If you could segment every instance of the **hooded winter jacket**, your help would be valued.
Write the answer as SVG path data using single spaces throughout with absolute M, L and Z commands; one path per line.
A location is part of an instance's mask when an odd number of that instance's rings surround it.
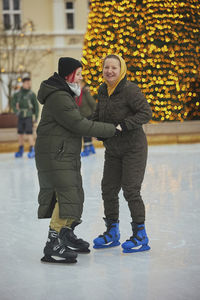
M 99 136 L 107 138 L 113 136 L 116 130 L 115 125 L 98 122 L 88 120 L 81 115 L 74 99 L 74 94 L 64 80 L 56 73 L 47 80 L 42 82 L 38 94 L 38 100 L 43 106 L 41 119 L 37 129 L 37 136 L 35 148 L 36 158 L 36 163 L 40 187 L 38 199 L 39 203 L 38 218 L 46 218 L 51 217 L 56 199 L 59 204 L 59 208 L 60 218 L 66 218 L 70 217 L 79 220 L 82 214 L 84 195 L 83 196 L 82 182 L 80 172 L 80 162 L 81 140 L 81 136 Z

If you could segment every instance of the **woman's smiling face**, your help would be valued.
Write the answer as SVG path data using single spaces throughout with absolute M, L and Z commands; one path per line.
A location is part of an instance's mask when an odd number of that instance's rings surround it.
M 120 62 L 117 58 L 108 58 L 106 59 L 105 59 L 103 67 L 103 76 L 104 78 L 111 86 L 115 84 L 115 83 L 118 79 L 119 78 L 121 69 Z

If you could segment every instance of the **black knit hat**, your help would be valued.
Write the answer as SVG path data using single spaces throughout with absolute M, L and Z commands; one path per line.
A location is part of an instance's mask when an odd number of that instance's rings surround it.
M 59 59 L 58 66 L 58 74 L 63 78 L 64 78 L 70 74 L 78 68 L 82 67 L 82 66 L 81 62 L 73 58 L 69 57 L 62 57 Z

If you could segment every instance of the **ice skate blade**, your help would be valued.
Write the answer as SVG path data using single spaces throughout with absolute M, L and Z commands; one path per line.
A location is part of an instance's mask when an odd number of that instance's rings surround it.
M 105 245 L 107 244 L 103 245 L 94 245 L 93 248 L 96 249 L 103 249 L 108 248 L 115 247 L 120 245 L 120 242 L 118 241 L 116 242 L 112 242 L 111 244 Z
M 131 248 L 123 249 L 123 253 L 134 253 L 138 252 L 147 251 L 151 249 L 150 246 L 146 245 L 143 246 L 137 249 Z
M 68 259 L 63 258 L 62 260 L 62 258 L 58 259 L 54 259 L 53 257 L 49 256 L 43 256 L 45 257 L 41 258 L 41 262 L 50 263 L 68 264 L 75 263 L 78 261 L 74 258 Z

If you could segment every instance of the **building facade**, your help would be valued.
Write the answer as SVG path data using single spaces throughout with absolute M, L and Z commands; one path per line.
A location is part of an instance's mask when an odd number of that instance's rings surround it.
M 60 56 L 71 56 L 77 59 L 81 59 L 83 41 L 86 30 L 90 1 L 86 0 L 33 0 L 1 0 L 0 11 L 1 25 L 8 34 L 13 26 L 16 30 L 20 30 L 23 24 L 29 21 L 33 22 L 34 26 L 33 35 L 40 37 L 39 42 L 32 46 L 35 53 L 49 49 L 50 54 L 42 59 L 40 63 L 36 64 L 36 68 L 31 72 L 32 82 L 32 88 L 36 93 L 42 80 L 46 79 L 48 77 L 55 71 L 57 71 L 57 63 Z M 0 91 L 0 111 L 2 112 L 6 106 L 2 91 Z

